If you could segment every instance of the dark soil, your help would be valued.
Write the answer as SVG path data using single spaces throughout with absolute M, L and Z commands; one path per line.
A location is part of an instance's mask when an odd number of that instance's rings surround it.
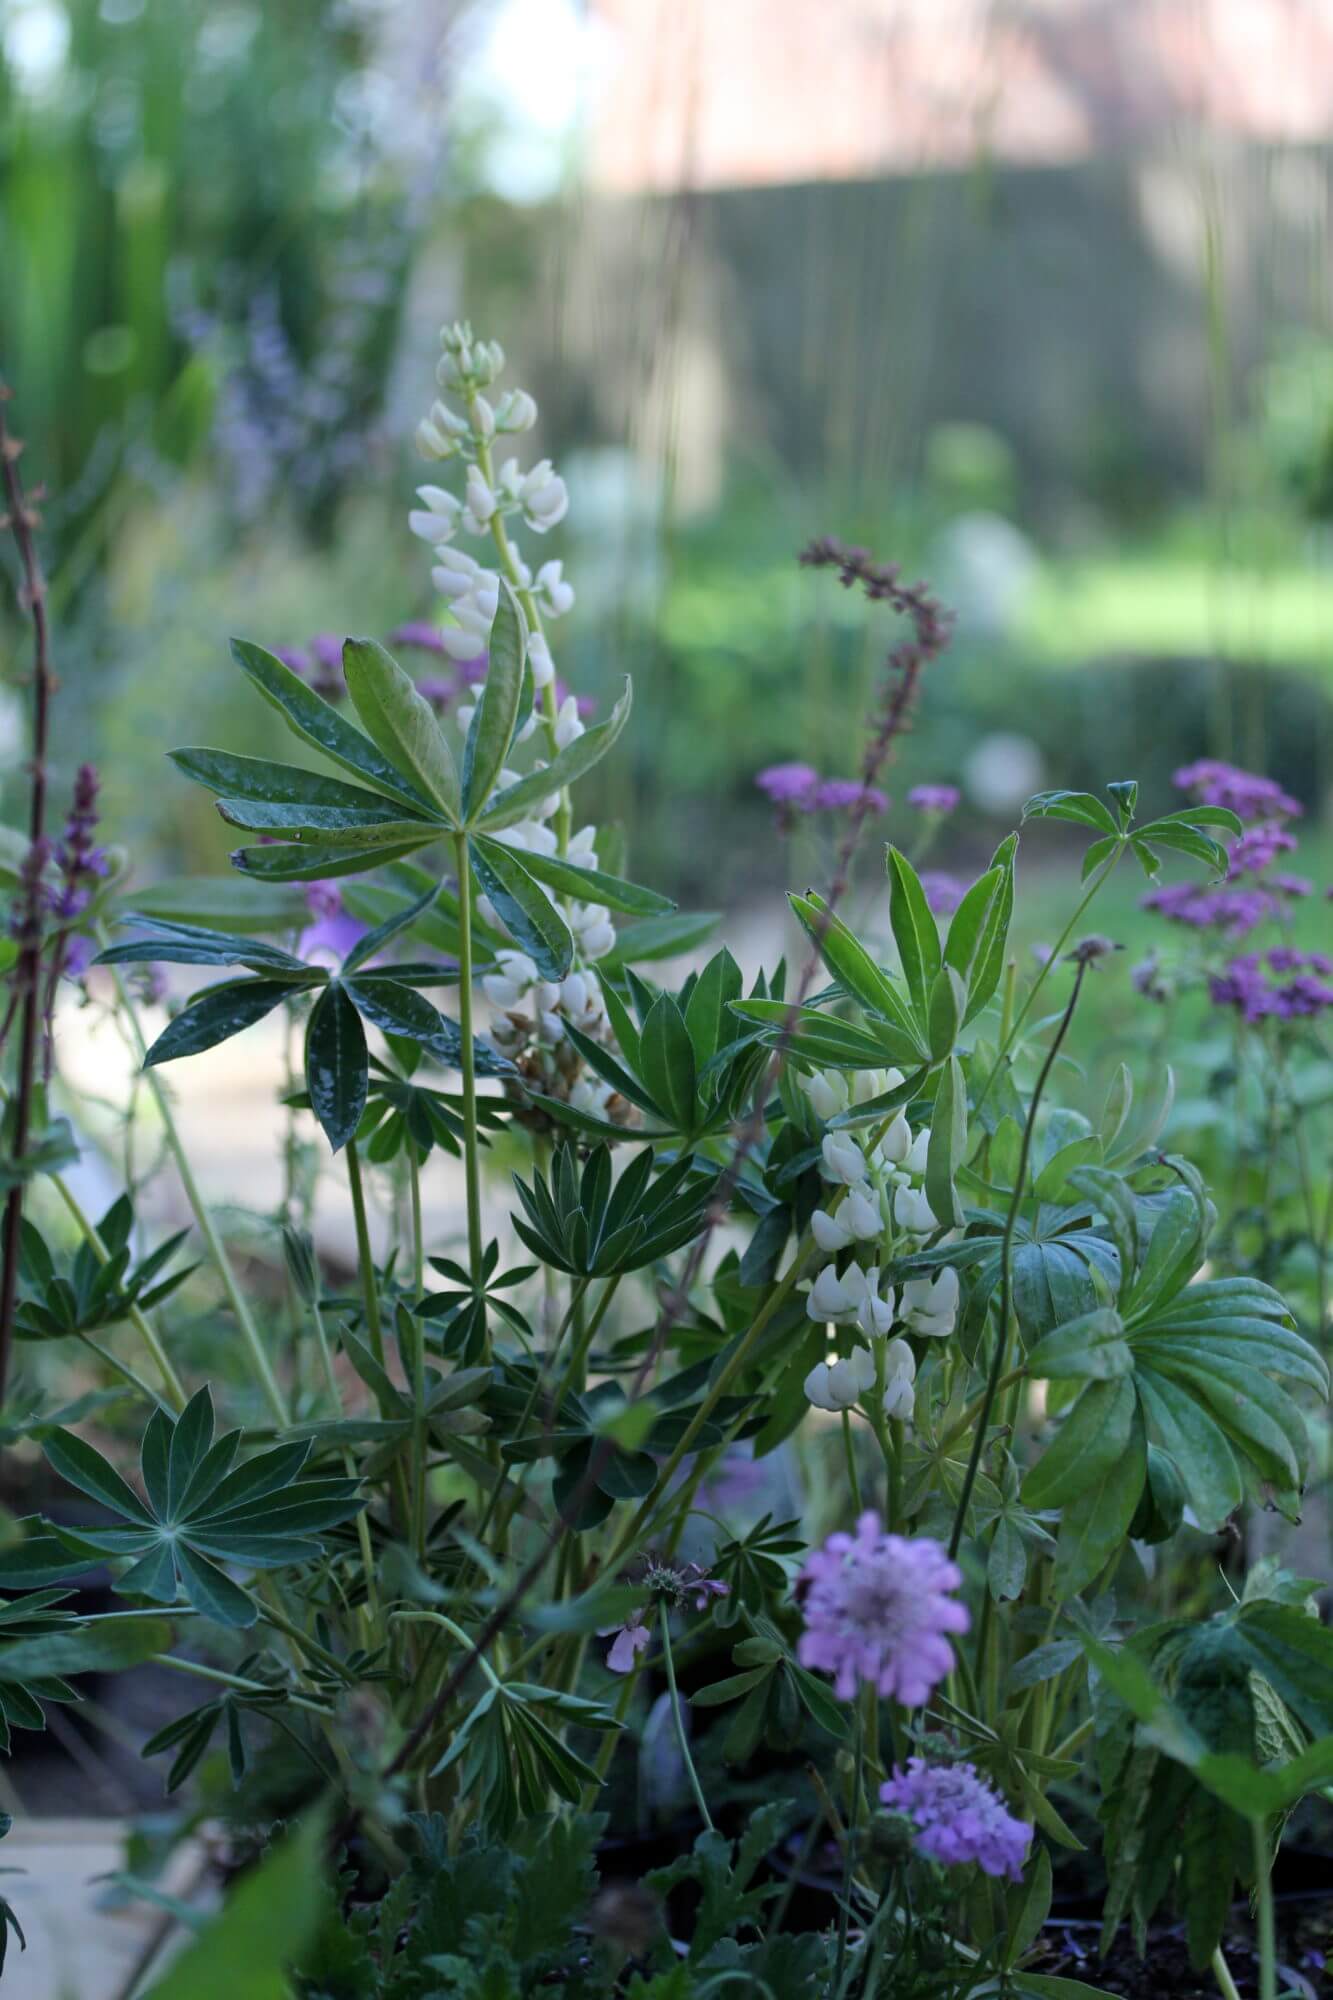
M 1122 1928 L 1105 1960 L 1097 1956 L 1098 1930 L 1094 1924 L 1056 1922 L 1046 1929 L 1046 1954 L 1031 1967 L 1046 1974 L 1073 1978 L 1123 2000 L 1219 2000 L 1218 1983 L 1210 1971 L 1198 1972 L 1191 1964 L 1182 1933 L 1172 1926 L 1151 1929 L 1145 1958 L 1138 1958 L 1128 1927 Z M 1333 1899 L 1298 1899 L 1278 1910 L 1279 1990 L 1294 2000 L 1316 2000 L 1333 1993 Z M 1252 1935 L 1237 1925 L 1224 1940 L 1223 1954 L 1242 2000 L 1259 2000 L 1258 1955 Z

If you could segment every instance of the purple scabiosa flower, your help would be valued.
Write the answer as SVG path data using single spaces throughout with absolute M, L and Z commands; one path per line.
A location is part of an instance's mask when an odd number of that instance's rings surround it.
M 1272 874 L 1267 877 L 1266 886 L 1271 892 L 1292 900 L 1301 900 L 1313 894 L 1314 884 L 1308 878 L 1281 872 Z
M 880 814 L 887 812 L 890 801 L 884 792 L 857 779 L 835 779 L 821 780 L 815 791 L 812 803 L 814 809 L 835 811 L 848 810 L 864 802 L 867 810 Z
M 837 1697 L 850 1701 L 860 1680 L 874 1684 L 882 1697 L 894 1698 L 910 1708 L 925 1703 L 956 1662 L 946 1634 L 969 1630 L 968 1610 L 950 1594 L 960 1586 L 963 1575 L 938 1542 L 926 1537 L 908 1539 L 882 1532 L 878 1515 L 870 1510 L 860 1516 L 854 1535 L 837 1531 L 809 1557 L 796 1584 L 806 1625 L 797 1649 L 801 1665 L 834 1673 Z
M 424 621 L 405 621 L 391 633 L 388 642 L 390 646 L 407 647 L 430 652 L 439 655 L 447 655 L 438 627 Z
M 892 1778 L 880 1787 L 881 1802 L 908 1815 L 918 1830 L 917 1845 L 924 1854 L 946 1866 L 976 1862 L 988 1876 L 1019 1882 L 1032 1835 L 1032 1826 L 1011 1816 L 1001 1799 L 970 1763 L 930 1766 L 920 1757 L 911 1757 L 905 1770 L 895 1765 Z
M 1268 821 L 1251 827 L 1236 839 L 1230 850 L 1228 880 L 1234 880 L 1247 873 L 1257 874 L 1270 866 L 1280 853 L 1294 851 L 1298 845 L 1296 837 L 1275 821 Z
M 307 676 L 311 670 L 312 662 L 309 654 L 301 649 L 291 647 L 275 646 L 272 650 L 275 656 L 293 672 L 303 677 Z
M 1175 771 L 1172 782 L 1178 789 L 1195 793 L 1200 803 L 1222 807 L 1236 813 L 1242 820 L 1253 821 L 1277 817 L 1298 817 L 1304 812 L 1302 806 L 1269 778 L 1242 770 L 1219 760 L 1202 759 Z
M 950 915 L 959 907 L 965 893 L 964 885 L 945 871 L 929 870 L 922 873 L 920 879 L 928 906 L 936 916 Z
M 1274 914 L 1279 906 L 1273 896 L 1264 888 L 1208 887 L 1186 882 L 1153 889 L 1143 898 L 1141 907 L 1154 910 L 1167 919 L 1197 930 L 1214 929 L 1228 936 L 1241 937 Z
M 1325 954 L 1300 952 L 1279 946 L 1262 957 L 1256 953 L 1234 957 L 1221 973 L 1211 976 L 1208 988 L 1213 1005 L 1234 1008 L 1251 1026 L 1267 1018 L 1300 1019 L 1316 1016 L 1333 1007 L 1333 962 Z
M 756 775 L 755 784 L 779 808 L 807 811 L 812 809 L 814 796 L 819 786 L 819 774 L 811 765 L 799 762 L 787 762 L 764 768 Z
M 912 788 L 907 794 L 907 804 L 914 810 L 929 814 L 946 815 L 955 811 L 960 801 L 961 794 L 957 787 L 945 784 L 927 784 Z

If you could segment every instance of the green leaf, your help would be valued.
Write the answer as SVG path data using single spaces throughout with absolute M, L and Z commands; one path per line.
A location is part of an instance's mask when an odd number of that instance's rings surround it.
M 562 915 L 516 854 L 501 842 L 476 834 L 467 842 L 472 866 L 479 885 L 519 947 L 533 959 L 543 979 L 559 982 L 567 975 L 572 960 L 573 942 Z
M 891 845 L 885 849 L 890 888 L 890 919 L 905 979 L 918 1020 L 925 1026 L 931 990 L 943 963 L 938 928 L 915 869 L 900 851 Z
M 200 747 L 184 747 L 166 753 L 183 774 L 223 798 L 276 807 L 311 806 L 362 814 L 400 811 L 384 795 L 307 768 Z
M 950 967 L 941 967 L 931 986 L 927 1001 L 928 1041 L 932 1060 L 941 1061 L 953 1054 L 967 998 L 966 988 L 959 975 Z
M 0 1647 L 0 1683 L 26 1683 L 50 1678 L 61 1679 L 81 1674 L 115 1672 L 134 1667 L 155 1654 L 170 1649 L 173 1628 L 165 1618 L 142 1618 L 136 1615 L 112 1614 L 92 1619 L 77 1629 L 50 1633 Z
M 296 890 L 244 882 L 227 876 L 172 877 L 127 891 L 126 903 L 136 912 L 150 918 L 197 924 L 246 935 L 260 935 L 307 928 L 310 910 L 303 895 Z
M 475 825 L 483 815 L 498 776 L 505 763 L 516 728 L 523 684 L 526 638 L 522 615 L 510 584 L 501 577 L 497 605 L 489 640 L 487 673 L 465 747 L 463 768 L 462 813 L 467 825 Z M 549 784 L 541 795 L 546 796 L 552 788 Z
M 641 916 L 665 915 L 676 909 L 673 902 L 651 890 L 599 871 L 575 865 L 556 856 L 540 855 L 526 848 L 521 850 L 523 866 L 536 879 L 564 894 L 626 913 Z
M 960 1224 L 964 1220 L 953 1183 L 966 1154 L 968 1112 L 966 1082 L 958 1056 L 951 1055 L 941 1070 L 928 1144 L 925 1189 L 930 1208 L 942 1225 Z
M 1006 1933 L 1002 1964 L 1011 1970 L 1033 1945 L 1049 1914 L 1052 1897 L 1052 1873 L 1049 1850 L 1039 1846 L 1022 1883 L 1011 1885 L 1005 1890 L 1006 1910 Z
M 1110 1308 L 1100 1308 L 1060 1326 L 1040 1340 L 1027 1354 L 1027 1371 L 1032 1378 L 1109 1380 L 1133 1374 L 1134 1356 L 1123 1336 L 1123 1326 L 1118 1314 Z
M 508 826 L 527 816 L 533 805 L 570 786 L 596 764 L 613 746 L 629 718 L 632 699 L 631 681 L 626 677 L 623 691 L 606 720 L 586 730 L 539 771 L 527 775 L 496 796 L 477 823 L 482 831 L 492 832 Z
M 382 646 L 370 639 L 348 639 L 343 644 L 343 668 L 351 700 L 365 729 L 396 771 L 406 774 L 412 790 L 429 800 L 451 825 L 457 825 L 462 811 L 458 774 L 437 717 L 412 680 Z
M 823 898 L 814 894 L 789 897 L 790 905 L 833 974 L 868 1013 L 895 1028 L 906 1039 L 913 1056 L 919 1060 L 927 1054 L 923 1032 L 907 1002 L 902 999 L 887 974 L 880 969 L 849 928 L 831 910 Z
M 1094 1481 L 1080 1483 L 1076 1496 L 1065 1504 L 1057 1544 L 1055 1575 L 1057 1591 L 1063 1596 L 1073 1596 L 1089 1585 L 1124 1542 L 1144 1488 L 1147 1470 L 1144 1422 L 1126 1383 L 1107 1385 L 1127 1392 L 1131 1399 L 1131 1418 L 1126 1445 L 1111 1463 L 1101 1462 Z
M 1128 1450 L 1137 1399 L 1132 1381 L 1120 1378 L 1108 1381 L 1093 1381 L 1084 1389 L 1037 1462 L 1030 1468 L 1022 1485 L 1022 1504 L 1033 1511 L 1064 1506 L 1101 1480 Z
M 615 947 L 598 961 L 599 969 L 611 970 L 630 965 L 672 958 L 691 951 L 709 939 L 719 920 L 718 912 L 686 913 L 648 919 L 625 927 L 618 932 Z
M 366 1105 L 368 1074 L 368 1058 L 364 1029 L 352 998 L 339 982 L 330 982 L 317 1000 L 308 1021 L 305 1042 L 305 1073 L 313 1111 L 335 1153 L 354 1135 Z
M 1116 819 L 1102 801 L 1091 793 L 1063 790 L 1053 790 L 1033 795 L 1024 805 L 1021 817 L 1024 823 L 1033 818 L 1056 818 L 1084 825 L 1104 835 L 1118 836 L 1120 830 Z
M 415 814 L 434 810 L 431 795 L 419 792 L 373 744 L 271 653 L 249 641 L 231 640 L 233 658 L 264 698 L 281 712 L 293 732 L 343 768 L 370 782 L 373 789 L 397 800 Z
M 287 2000 L 292 1990 L 289 1973 L 312 1943 L 326 1908 L 325 1816 L 317 1810 L 230 1891 L 222 1911 L 176 1957 L 167 1973 L 148 1990 L 144 2000 L 246 2000 Z
M 418 852 L 422 843 L 419 838 L 392 846 L 319 845 L 306 841 L 234 849 L 229 857 L 233 866 L 242 874 L 269 882 L 315 881 L 340 877 L 386 866 Z
M 288 998 L 293 989 L 283 980 L 226 980 L 226 984 L 205 988 L 162 1031 L 144 1058 L 146 1071 L 160 1062 L 176 1062 L 180 1056 L 196 1056 L 252 1026 Z
M 733 1035 L 730 1003 L 741 996 L 743 982 L 740 970 L 730 952 L 725 947 L 709 960 L 691 990 L 684 1015 L 697 1066 L 701 1069 Z
M 668 1112 L 674 1125 L 684 1134 L 694 1130 L 697 1091 L 695 1056 L 687 1024 L 673 996 L 660 994 L 645 1019 L 640 1041 L 640 1074 L 655 1103 Z
M 286 840 L 303 847 L 335 845 L 345 850 L 397 848 L 410 845 L 423 846 L 438 838 L 444 822 L 420 817 L 404 818 L 390 803 L 370 810 L 314 805 L 288 805 L 221 798 L 215 802 L 222 819 L 240 830 Z

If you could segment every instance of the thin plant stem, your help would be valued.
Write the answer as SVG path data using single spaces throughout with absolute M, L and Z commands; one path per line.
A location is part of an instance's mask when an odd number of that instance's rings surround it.
M 1253 1816 L 1250 1821 L 1255 1878 L 1255 1893 L 1259 1959 L 1259 1978 L 1260 2000 L 1277 2000 L 1275 1919 L 1271 1877 L 1271 1858 L 1264 1820 L 1261 1816 Z
M 366 1620 L 362 1622 L 368 1640 L 379 1621 L 379 1607 L 374 1555 L 365 1508 L 360 1508 L 356 1516 L 357 1532 L 367 1593 Z M 310 1301 L 310 1313 L 326 1387 L 338 1418 L 344 1414 L 344 1406 L 318 1296 Z M 354 1457 L 348 1447 L 342 1453 L 346 1476 L 357 1477 Z
M 864 1733 L 861 1709 L 858 1705 L 855 1709 L 855 1752 L 844 1855 L 843 1878 L 840 1898 L 837 1952 L 834 1976 L 834 1991 L 840 1987 L 846 1959 L 852 1884 L 855 1865 L 855 1833 L 859 1817 L 864 1765 Z
M 345 1150 L 349 1186 L 353 1208 L 360 1283 L 368 1336 L 375 1359 L 383 1368 L 385 1355 L 377 1276 L 370 1242 L 367 1212 L 359 1150 L 353 1137 L 348 1140 Z
M 1210 1966 L 1224 2000 L 1240 2000 L 1239 1993 L 1220 1946 L 1213 1951 Z
M 162 1398 L 137 1372 L 108 1349 L 83 1332 L 76 1335 L 83 1345 L 132 1386 L 138 1394 L 154 1406 L 160 1405 Z
M 862 1498 L 850 1412 L 844 1409 L 841 1419 L 842 1436 L 850 1489 L 854 1512 L 858 1517 L 862 1510 Z
M 143 1341 L 161 1376 L 168 1400 L 178 1412 L 184 1408 L 187 1396 L 158 1336 L 138 1305 L 131 1305 L 127 1317 Z M 104 1265 L 110 1260 L 110 1254 L 95 1225 L 83 1210 L 72 1190 L 61 1175 L 50 1176 L 58 1193 L 99 1263 Z M 116 1362 L 116 1366 L 126 1373 L 122 1363 Z
M 34 541 L 38 517 L 27 501 L 18 465 L 23 445 L 9 433 L 4 417 L 10 389 L 0 380 L 0 468 L 8 526 L 17 547 L 27 609 L 33 625 L 33 704 L 27 857 L 19 878 L 20 945 L 13 986 L 21 1001 L 13 1132 L 9 1135 L 13 1159 L 21 1165 L 28 1144 L 34 1099 L 41 1006 L 42 935 L 48 740 L 54 680 L 51 663 L 45 580 Z M 17 1307 L 22 1215 L 25 1183 L 20 1170 L 7 1196 L 3 1216 L 3 1271 L 0 1275 L 0 1407 L 4 1404 Z
M 679 1746 L 694 1797 L 706 1829 L 712 1833 L 715 1829 L 690 1751 L 677 1685 L 673 1660 L 668 1607 L 664 1599 L 660 1605 L 660 1629 L 671 1710 Z
M 466 836 L 460 835 L 454 839 L 458 888 L 460 1070 L 462 1083 L 464 1138 L 463 1142 L 470 1274 L 474 1288 L 481 1287 L 483 1261 L 473 1015 L 471 913 L 472 909 L 472 886 Z M 482 1358 L 484 1364 L 490 1364 L 490 1337 L 487 1329 Z
M 231 1260 L 198 1185 L 166 1091 L 153 1067 L 144 1071 L 183 1190 L 222 1284 L 248 1353 L 257 1380 L 278 1428 L 286 1431 L 290 1422 L 288 1409 L 257 1328 L 240 1287 Z M 129 1030 L 132 1045 L 142 1066 L 147 1053 L 146 1040 L 118 968 L 111 968 L 118 1006 Z M 105 947 L 107 940 L 103 926 L 98 926 L 99 943 Z
M 149 1656 L 153 1664 L 200 1678 L 242 1692 L 271 1696 L 275 1690 L 271 1685 L 245 1678 L 205 1664 L 168 1653 L 159 1653 Z M 325 1704 L 303 1695 L 288 1693 L 285 1698 L 293 1705 L 327 1718 L 329 1711 Z
M 957 1557 L 995 1399 L 1002 1377 L 1007 1350 L 1012 1290 L 1012 1254 L 1014 1230 L 1025 1187 L 1036 1119 L 1043 1092 L 1073 1017 L 1087 967 L 1087 959 L 1078 959 L 1072 991 L 1038 1077 L 1025 1121 L 1014 1187 L 1007 1212 L 1001 1242 L 996 1337 L 990 1372 L 978 1419 L 948 1547 L 951 1560 Z
M 443 1629 L 458 1641 L 471 1654 L 475 1653 L 476 1662 L 493 1688 L 500 1688 L 503 1684 L 500 1677 L 482 1653 L 475 1652 L 474 1643 L 467 1633 L 445 1614 L 434 1611 L 414 1609 L 405 1609 L 393 1612 L 392 1617 L 395 1622 L 412 1622 L 433 1624 Z
M 974 1108 L 974 1116 L 980 1112 L 1004 1064 L 1007 1055 L 1021 1031 L 1051 969 L 1060 961 L 1067 943 L 1095 898 L 1116 867 L 1128 841 L 1122 838 L 1112 852 L 1094 872 L 1084 893 L 1061 932 L 1048 957 L 1044 961 L 1002 1039 L 996 1058 Z
M 413 1263 L 413 1282 L 415 1301 L 419 1303 L 424 1293 L 424 1239 L 422 1210 L 420 1165 L 414 1146 L 409 1143 L 408 1154 Z

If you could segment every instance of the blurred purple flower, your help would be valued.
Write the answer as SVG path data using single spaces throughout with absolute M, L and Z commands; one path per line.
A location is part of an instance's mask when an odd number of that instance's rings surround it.
M 1213 759 L 1202 759 L 1175 771 L 1172 782 L 1178 789 L 1195 793 L 1200 803 L 1222 807 L 1236 813 L 1242 820 L 1251 821 L 1275 817 L 1293 817 L 1302 815 L 1303 807 L 1270 779 Z
M 437 712 L 447 708 L 460 692 L 457 682 L 453 679 L 445 676 L 427 675 L 419 678 L 416 682 L 417 691 Z
M 305 885 L 305 900 L 314 922 L 300 934 L 297 947 L 300 957 L 318 962 L 322 958 L 340 964 L 346 955 L 366 932 L 367 927 L 346 910 L 335 881 L 321 880 Z
M 1310 1018 L 1333 1006 L 1333 984 L 1325 983 L 1333 972 L 1333 961 L 1321 953 L 1304 954 L 1289 948 L 1276 948 L 1265 956 L 1254 952 L 1231 959 L 1223 972 L 1212 976 L 1208 984 L 1213 1005 L 1234 1008 L 1249 1025 L 1267 1018 L 1285 1019 Z M 1277 984 L 1269 975 L 1287 975 Z
M 915 810 L 925 813 L 944 815 L 954 812 L 959 804 L 961 794 L 957 787 L 945 784 L 927 784 L 912 788 L 907 794 L 907 804 Z
M 768 767 L 759 772 L 755 780 L 756 785 L 777 806 L 809 811 L 820 782 L 818 774 L 812 766 L 799 762 L 787 762 Z
M 309 654 L 299 649 L 290 647 L 275 646 L 272 650 L 275 656 L 293 672 L 304 677 L 309 673 L 312 664 Z
M 638 1653 L 646 1649 L 650 1643 L 651 1633 L 644 1621 L 645 1613 L 644 1608 L 636 1608 L 620 1627 L 599 1628 L 599 1636 L 616 1635 L 606 1657 L 606 1664 L 612 1672 L 629 1673 L 635 1669 Z
M 1142 907 L 1153 910 L 1169 920 L 1194 929 L 1214 929 L 1230 936 L 1242 936 L 1276 912 L 1277 905 L 1273 896 L 1264 888 L 1206 887 L 1188 882 L 1155 888 L 1142 899 Z
M 1308 878 L 1286 873 L 1274 873 L 1268 877 L 1266 886 L 1273 892 L 1288 898 L 1298 900 L 1308 897 L 1313 893 L 1314 885 Z
M 1275 822 L 1270 821 L 1251 827 L 1236 840 L 1230 850 L 1228 880 L 1234 880 L 1246 873 L 1258 873 L 1267 868 L 1279 853 L 1293 851 L 1299 846 L 1295 836 Z
M 389 636 L 389 646 L 410 647 L 445 656 L 446 650 L 437 627 L 425 621 L 407 621 L 398 626 Z
M 936 916 L 950 915 L 957 909 L 965 893 L 964 885 L 953 876 L 943 871 L 924 871 L 920 878 L 928 906 Z
M 966 1608 L 951 1593 L 959 1588 L 963 1575 L 939 1543 L 927 1537 L 908 1539 L 882 1532 L 878 1515 L 868 1510 L 858 1520 L 855 1535 L 837 1532 L 809 1556 L 796 1584 L 806 1625 L 797 1647 L 800 1664 L 834 1673 L 837 1697 L 851 1701 L 860 1682 L 871 1682 L 882 1696 L 912 1707 L 923 1704 L 955 1665 L 954 1651 L 945 1634 L 966 1632 L 970 1622 Z
M 880 1787 L 881 1802 L 910 1816 L 918 1830 L 917 1846 L 923 1853 L 946 1866 L 976 1862 L 988 1876 L 1019 1882 L 1032 1836 L 1032 1826 L 1011 1816 L 1001 1799 L 970 1763 L 930 1767 L 919 1757 L 911 1757 L 905 1771 L 895 1765 L 892 1778 Z
M 581 693 L 576 696 L 576 711 L 581 720 L 586 720 L 595 713 L 598 705 L 596 697 L 585 693 Z M 557 709 L 561 706 L 572 690 L 558 677 L 554 684 Z M 540 699 L 538 705 L 540 710 Z
M 890 802 L 886 794 L 877 788 L 868 786 L 858 779 L 826 779 L 819 783 L 813 798 L 813 808 L 819 810 L 848 810 L 865 801 L 868 810 L 881 814 L 887 811 Z

